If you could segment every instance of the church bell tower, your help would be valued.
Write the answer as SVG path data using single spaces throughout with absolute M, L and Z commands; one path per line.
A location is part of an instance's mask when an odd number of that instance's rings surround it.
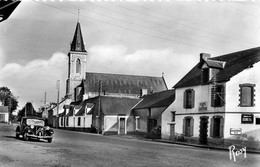
M 81 23 L 77 22 L 76 28 L 73 39 L 71 43 L 70 51 L 69 51 L 68 55 L 69 59 L 68 64 L 68 77 L 66 87 L 66 97 L 70 99 L 73 99 L 74 95 L 74 91 L 76 87 L 80 85 L 85 78 L 86 68 L 87 50 L 86 52 L 85 47 L 82 35 L 80 24 Z

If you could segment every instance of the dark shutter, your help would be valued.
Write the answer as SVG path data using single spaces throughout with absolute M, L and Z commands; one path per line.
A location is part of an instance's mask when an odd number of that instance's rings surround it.
M 220 91 L 221 95 L 221 100 L 220 98 L 221 102 L 221 107 L 224 106 L 225 102 L 225 87 L 223 86 L 221 86 L 221 93 Z
M 183 135 L 187 135 L 185 134 L 186 130 L 186 118 L 184 118 L 183 121 L 183 132 L 182 130 L 183 134 Z
M 188 92 L 184 91 L 183 96 L 183 108 L 188 108 L 186 107 L 187 101 L 186 103 L 187 100 L 186 95 L 187 97 L 187 93 Z
M 210 137 L 213 137 L 213 130 L 214 122 L 214 118 L 211 118 L 210 129 Z
M 220 119 L 220 137 L 221 139 L 224 135 L 223 133 L 224 131 L 224 118 L 222 116 Z
M 193 90 L 191 90 L 191 108 L 194 108 L 195 104 L 195 91 Z
M 211 88 L 211 107 L 215 107 L 215 98 L 214 100 L 215 94 L 215 89 L 213 88 Z
M 195 119 L 191 118 L 190 127 L 190 136 L 193 136 L 194 126 L 194 120 Z

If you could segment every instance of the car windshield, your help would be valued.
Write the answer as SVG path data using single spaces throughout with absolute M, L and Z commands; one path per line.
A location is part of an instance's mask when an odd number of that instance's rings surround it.
M 43 120 L 33 119 L 27 119 L 26 121 L 27 125 L 31 125 L 40 126 L 44 126 L 44 121 Z

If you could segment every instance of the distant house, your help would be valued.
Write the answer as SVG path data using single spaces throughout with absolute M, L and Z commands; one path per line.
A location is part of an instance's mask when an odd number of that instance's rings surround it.
M 155 128 L 157 127 L 161 127 L 162 120 L 161 118 L 162 114 L 167 107 L 175 100 L 175 90 L 171 89 L 173 90 L 168 90 L 148 95 L 143 96 L 141 101 L 132 109 L 132 113 L 135 118 L 136 125 L 135 126 L 135 130 L 136 132 L 149 133 Z
M 0 106 L 0 123 L 8 123 L 9 121 L 9 107 L 7 106 Z
M 167 139 L 177 139 L 176 137 L 182 134 L 187 141 L 203 144 L 225 146 L 227 147 L 233 144 L 250 147 L 259 147 L 260 133 L 260 95 L 258 91 L 260 84 L 260 78 L 259 74 L 260 66 L 260 49 L 259 47 L 211 58 L 209 54 L 200 54 L 200 60 L 197 65 L 190 70 L 174 87 L 176 91 L 176 100 L 162 113 L 162 138 Z

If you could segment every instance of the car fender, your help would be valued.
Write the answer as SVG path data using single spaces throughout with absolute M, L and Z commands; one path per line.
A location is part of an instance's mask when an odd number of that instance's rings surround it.
M 17 126 L 15 132 L 19 132 L 20 134 L 20 126 Z

